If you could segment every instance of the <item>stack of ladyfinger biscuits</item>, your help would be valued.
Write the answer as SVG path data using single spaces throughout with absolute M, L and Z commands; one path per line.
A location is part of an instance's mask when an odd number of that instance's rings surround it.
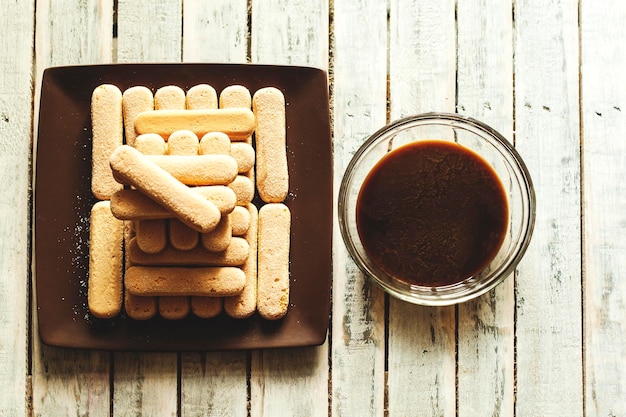
M 143 86 L 132 87 L 122 92 L 115 85 L 103 84 L 93 91 L 91 104 L 92 126 L 92 192 L 99 201 L 92 208 L 90 222 L 90 256 L 88 292 L 88 306 L 92 316 L 111 319 L 124 312 L 132 319 L 143 320 L 158 316 L 168 319 L 181 319 L 191 314 L 203 318 L 212 318 L 224 312 L 234 318 L 247 318 L 256 313 L 264 319 L 275 320 L 286 315 L 289 301 L 289 261 L 291 214 L 284 203 L 289 187 L 286 146 L 285 100 L 281 91 L 271 86 L 258 90 L 252 95 L 246 87 L 237 85 L 227 87 L 218 95 L 214 88 L 205 84 L 197 85 L 185 91 L 177 86 L 165 86 L 154 92 Z M 260 199 L 254 201 L 255 190 Z

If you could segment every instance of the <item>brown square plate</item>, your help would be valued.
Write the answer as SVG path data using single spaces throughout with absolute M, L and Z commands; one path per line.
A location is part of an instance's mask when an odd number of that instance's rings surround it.
M 42 341 L 48 345 L 89 349 L 140 351 L 205 351 L 289 347 L 319 345 L 325 341 L 329 317 L 331 273 L 332 209 L 332 155 L 327 74 L 321 69 L 287 66 L 216 64 L 113 64 L 104 65 L 56 67 L 45 70 L 42 81 L 35 175 L 35 277 L 39 331 Z M 104 82 L 116 85 L 123 91 L 131 86 L 144 85 L 153 91 L 165 85 L 177 85 L 186 90 L 199 83 L 210 84 L 219 92 L 228 85 L 241 84 L 253 92 L 262 87 L 274 86 L 283 91 L 286 102 L 287 150 L 291 189 L 286 202 L 292 213 L 290 268 L 291 289 L 289 311 L 283 319 L 275 322 L 263 320 L 257 315 L 245 320 L 236 320 L 223 315 L 213 319 L 199 319 L 191 315 L 183 320 L 168 321 L 157 317 L 147 321 L 134 321 L 123 314 L 111 320 L 96 319 L 89 314 L 87 306 L 87 291 L 89 256 L 89 212 L 96 199 L 91 194 L 91 136 L 90 103 L 93 89 Z

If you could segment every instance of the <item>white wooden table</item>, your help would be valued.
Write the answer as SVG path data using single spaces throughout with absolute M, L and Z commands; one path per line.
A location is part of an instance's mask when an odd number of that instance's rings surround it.
M 626 118 L 626 2 L 619 0 L 235 0 L 84 0 L 14 0 L 2 3 L 0 47 L 0 416 L 209 416 L 549 416 L 626 417 Z M 486 121 L 512 140 L 529 166 L 537 192 L 537 221 L 532 244 L 518 269 L 506 282 L 479 299 L 456 307 L 422 308 L 391 299 L 364 279 L 350 260 L 335 226 L 331 323 L 324 346 L 287 350 L 204 353 L 133 353 L 86 351 L 48 347 L 39 342 L 31 271 L 32 177 L 41 73 L 47 66 L 119 62 L 179 62 L 288 63 L 326 68 L 330 80 L 336 190 L 349 159 L 365 137 L 392 119 L 424 111 L 454 111 Z

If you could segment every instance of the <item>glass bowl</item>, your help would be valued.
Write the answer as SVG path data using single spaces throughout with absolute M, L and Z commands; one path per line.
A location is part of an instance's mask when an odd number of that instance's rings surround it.
M 350 255 L 363 272 L 392 296 L 411 303 L 432 306 L 450 305 L 466 301 L 485 293 L 497 285 L 513 272 L 526 250 L 531 238 L 535 217 L 535 194 L 529 173 L 519 154 L 503 136 L 482 122 L 458 114 L 438 113 L 426 113 L 400 119 L 384 127 L 369 137 L 352 158 L 344 174 L 339 191 L 338 202 L 338 215 L 341 234 Z M 496 252 L 474 273 L 455 282 L 440 284 L 423 283 L 398 278 L 373 257 L 371 246 L 368 254 L 357 223 L 357 205 L 364 183 L 374 168 L 378 166 L 380 161 L 391 152 L 419 141 L 441 141 L 454 142 L 489 165 L 499 179 L 504 193 L 507 209 L 505 218 L 506 228 L 502 242 Z

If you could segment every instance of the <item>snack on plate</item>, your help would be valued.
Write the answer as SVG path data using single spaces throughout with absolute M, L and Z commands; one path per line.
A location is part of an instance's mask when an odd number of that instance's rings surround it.
M 122 279 L 123 257 L 122 247 L 123 235 L 123 222 L 115 218 L 110 212 L 110 201 L 98 201 L 92 208 L 90 218 L 90 244 L 88 302 L 89 309 L 94 316 L 100 318 L 111 318 L 120 313 L 122 302 Z
M 222 132 L 209 132 L 201 137 L 200 144 L 199 152 L 201 155 L 218 154 L 229 155 L 231 152 L 231 146 L 232 146 L 229 136 Z
M 193 132 L 186 130 L 179 130 L 170 135 L 167 145 L 167 155 L 197 155 L 199 148 L 199 139 Z
M 135 227 L 135 239 L 139 248 L 146 253 L 153 254 L 157 254 L 163 251 L 167 244 L 167 237 L 166 222 L 160 219 L 142 220 L 136 222 Z
M 258 219 L 258 263 L 257 278 L 258 282 L 257 307 L 259 313 L 264 319 L 273 320 L 281 318 L 286 314 L 289 301 L 289 258 L 291 214 L 288 207 L 281 203 L 271 203 L 265 205 L 259 210 Z
M 162 86 L 154 92 L 143 86 L 131 87 L 121 93 L 117 87 L 105 84 L 95 89 L 92 96 L 93 160 L 94 195 L 100 200 L 92 208 L 88 308 L 95 317 L 111 318 L 120 314 L 123 307 L 128 319 L 147 320 L 157 316 L 169 320 L 179 320 L 192 315 L 206 320 L 221 315 L 243 320 L 256 314 L 262 319 L 279 320 L 288 312 L 290 286 L 289 267 L 291 212 L 284 203 L 288 193 L 285 99 L 281 91 L 273 87 L 258 89 L 253 96 L 245 86 L 233 85 L 224 88 L 219 96 L 209 84 L 198 84 L 185 91 L 177 85 Z M 114 186 L 106 185 L 106 175 Z
M 245 206 L 253 200 L 254 194 L 254 185 L 251 180 L 247 177 L 242 175 L 237 175 L 235 178 L 228 186 L 231 190 L 233 190 L 236 196 L 236 204 L 241 206 Z
M 123 103 L 123 115 L 126 144 L 134 147 L 137 134 L 135 131 L 134 125 L 137 115 L 143 112 L 153 110 L 154 108 L 154 98 L 152 93 L 146 86 L 134 86 L 124 91 L 122 99 Z
M 207 84 L 200 84 L 192 87 L 187 91 L 186 98 L 186 108 L 191 109 L 213 109 L 218 107 L 217 93 L 213 87 Z
M 128 291 L 124 291 L 124 309 L 128 317 L 137 320 L 146 320 L 155 316 L 157 312 L 157 297 L 141 297 L 132 295 Z M 124 220 L 124 247 L 127 251 L 129 241 L 135 236 L 135 222 Z M 125 257 L 125 270 L 132 265 L 128 257 Z
M 155 110 L 181 109 L 185 108 L 186 97 L 185 93 L 181 88 L 177 86 L 170 85 L 159 88 L 154 95 L 154 106 Z
M 222 217 L 216 228 L 212 231 L 208 233 L 203 233 L 200 235 L 202 244 L 208 251 L 215 252 L 221 252 L 227 250 L 230 244 L 233 235 L 231 225 L 230 215 L 222 216 Z
M 162 110 L 149 111 L 139 114 L 135 121 L 135 130 L 139 133 L 158 133 L 167 139 L 175 131 L 183 129 L 192 130 L 199 138 L 209 132 L 219 131 L 227 134 L 231 140 L 245 140 L 255 130 L 255 116 L 249 109 L 232 108 L 234 109 Z
M 250 226 L 251 222 L 251 211 L 253 208 L 256 212 L 256 206 L 250 203 L 246 207 L 242 206 L 236 206 L 229 216 L 231 220 L 232 236 L 241 236 L 245 234 L 248 230 Z
M 251 109 L 252 105 L 252 98 L 249 90 L 245 86 L 237 85 L 233 85 L 225 88 L 220 95 L 220 108 L 240 108 Z M 240 174 L 243 174 L 249 178 L 253 184 L 255 182 L 255 170 L 254 165 L 244 173 L 240 166 Z M 253 142 L 251 134 L 241 142 L 252 146 Z M 236 156 L 234 152 L 232 156 Z M 235 142 L 234 144 L 240 142 Z
M 224 300 L 224 308 L 226 312 L 230 317 L 243 319 L 251 316 L 256 311 L 257 305 L 257 238 L 258 212 L 254 204 L 248 204 L 246 211 L 249 213 L 249 227 L 245 233 L 244 237 L 250 246 L 250 255 L 241 267 L 246 277 L 246 281 L 242 293 L 236 296 L 228 297 Z
M 124 279 L 125 283 L 125 289 L 132 294 L 139 296 L 211 296 L 215 297 L 235 295 L 242 292 L 245 282 L 245 273 L 238 267 L 205 267 L 201 268 L 132 266 L 126 270 Z
M 191 310 L 190 301 L 190 297 L 182 295 L 184 296 L 162 296 L 158 297 L 158 305 L 159 315 L 165 319 L 172 320 L 179 320 L 188 316 Z
M 108 200 L 114 192 L 123 187 L 113 178 L 109 164 L 109 158 L 112 152 L 123 143 L 122 94 L 118 87 L 109 84 L 105 84 L 98 87 L 93 91 L 91 105 L 92 135 L 92 179 L 91 186 L 94 196 L 100 200 Z
M 282 92 L 275 88 L 269 87 L 258 90 L 253 97 L 253 109 L 257 118 L 256 137 L 256 184 L 261 199 L 267 203 L 278 203 L 284 201 L 288 192 L 288 169 L 286 151 L 285 101 Z
M 223 298 L 218 297 L 191 296 L 191 309 L 193 314 L 197 317 L 207 319 L 212 318 L 218 316 L 222 312 L 223 306 Z
M 143 154 L 146 155 L 164 155 L 167 151 L 167 145 L 164 139 L 159 135 L 155 133 L 148 133 L 140 135 L 135 138 L 133 147 Z

